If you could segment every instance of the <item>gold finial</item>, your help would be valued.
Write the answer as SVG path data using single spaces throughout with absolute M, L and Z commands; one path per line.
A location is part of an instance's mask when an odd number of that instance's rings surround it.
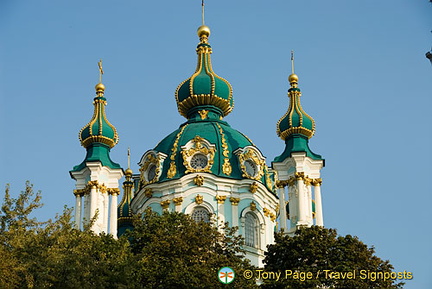
M 294 52 L 295 51 L 291 50 L 291 68 L 292 72 L 288 79 L 292 87 L 297 87 L 298 77 L 294 72 Z
M 102 76 L 104 72 L 103 71 L 102 64 L 102 60 L 100 59 L 99 63 L 98 61 L 99 73 L 99 83 L 95 86 L 96 92 L 101 93 L 103 93 L 105 89 L 105 87 L 102 83 Z
M 197 33 L 200 39 L 201 43 L 206 43 L 208 42 L 208 38 L 210 35 L 210 29 L 209 27 L 205 25 L 205 16 L 204 18 L 205 11 L 204 6 L 205 8 L 204 0 L 202 0 L 202 25 L 198 28 Z

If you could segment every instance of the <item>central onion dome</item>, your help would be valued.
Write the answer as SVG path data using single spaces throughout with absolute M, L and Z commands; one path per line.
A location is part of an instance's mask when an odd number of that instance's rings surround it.
M 166 137 L 152 150 L 147 151 L 143 156 L 140 162 L 140 181 L 141 187 L 148 185 L 179 179 L 191 173 L 207 173 L 221 178 L 239 180 L 248 180 L 252 182 L 259 182 L 266 186 L 268 190 L 273 191 L 273 173 L 269 172 L 265 163 L 265 158 L 260 151 L 247 136 L 234 129 L 222 118 L 233 110 L 232 88 L 229 82 L 214 73 L 210 62 L 211 47 L 208 43 L 208 38 L 210 34 L 210 30 L 207 26 L 203 25 L 198 28 L 198 34 L 200 41 L 197 48 L 198 60 L 197 68 L 194 74 L 179 85 L 175 94 L 179 112 L 188 119 L 179 128 Z
M 197 47 L 198 61 L 197 67 L 195 72 L 192 76 L 181 83 L 177 88 L 175 93 L 178 109 L 180 114 L 188 119 L 199 110 L 204 109 L 211 110 L 223 117 L 227 115 L 232 111 L 234 104 L 232 94 L 232 88 L 229 82 L 216 74 L 213 70 L 211 62 L 211 57 L 212 49 L 208 42 L 208 38 L 210 34 L 210 30 L 208 26 L 203 25 L 198 28 L 197 33 L 200 38 L 200 42 Z

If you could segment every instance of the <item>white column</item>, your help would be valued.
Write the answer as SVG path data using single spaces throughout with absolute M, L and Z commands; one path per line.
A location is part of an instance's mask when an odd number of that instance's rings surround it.
M 82 224 L 84 225 L 84 221 L 86 223 L 88 223 L 90 219 L 89 217 L 90 213 L 89 209 L 90 210 L 89 198 L 90 196 L 88 191 L 84 196 L 84 209 L 83 220 Z
M 310 182 L 309 181 L 306 187 L 307 189 L 306 199 L 307 201 L 307 207 L 308 211 L 307 212 L 307 220 L 309 225 L 312 226 L 313 224 L 313 217 L 312 200 L 312 188 L 310 184 Z
M 78 231 L 81 227 L 81 212 L 82 208 L 81 201 L 82 196 L 80 194 L 76 194 L 76 198 L 75 213 L 75 226 Z
M 97 208 L 97 194 L 98 194 L 96 186 L 92 186 L 90 191 L 89 200 L 89 219 L 87 220 L 88 222 L 95 216 Z M 98 221 L 101 217 L 100 215 L 101 213 L 99 209 L 97 218 L 95 219 L 93 224 L 92 229 L 95 233 L 95 234 L 99 234 L 100 232 L 99 228 L 98 227 Z
M 106 192 L 105 192 L 100 195 L 102 197 L 103 201 L 103 213 L 102 226 L 102 230 L 108 234 L 110 232 L 109 229 L 108 218 L 110 213 L 109 210 L 109 194 Z
M 287 218 L 285 200 L 285 186 L 284 188 L 283 186 L 278 188 L 279 201 L 280 211 L 280 229 L 285 230 L 283 231 L 287 232 Z
M 117 193 L 113 192 L 111 195 L 110 217 L 109 232 L 109 233 L 113 235 L 114 238 L 117 238 L 117 205 Z
M 321 195 L 321 191 L 320 189 L 321 185 L 321 181 L 319 178 L 319 181 L 315 181 L 314 184 L 315 203 L 316 217 L 316 225 L 319 226 L 324 226 L 323 219 L 322 202 Z
M 298 218 L 297 225 L 307 225 L 307 219 L 306 221 L 307 213 L 307 209 L 306 196 L 307 192 L 305 192 L 305 188 L 303 179 L 298 177 L 297 181 L 298 197 Z

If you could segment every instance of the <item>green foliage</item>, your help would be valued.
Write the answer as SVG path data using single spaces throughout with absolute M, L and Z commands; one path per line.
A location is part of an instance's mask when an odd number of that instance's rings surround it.
M 217 273 L 221 267 L 229 266 L 238 274 L 251 267 L 248 261 L 244 259 L 244 252 L 241 247 L 244 239 L 235 235 L 236 228 L 226 227 L 217 229 L 213 224 L 202 222 L 197 223 L 188 215 L 177 213 L 165 213 L 161 216 L 153 212 L 146 211 L 143 218 L 137 218 L 134 223 L 134 229 L 127 234 L 131 242 L 132 251 L 135 255 L 138 266 L 138 277 L 141 284 L 145 284 L 146 288 L 227 288 L 217 280 Z M 230 288 L 258 288 L 253 280 L 248 280 L 238 277 L 230 284 Z
M 221 267 L 230 266 L 239 274 L 246 268 L 250 268 L 249 262 L 244 260 L 241 246 L 243 239 L 235 235 L 235 228 L 221 228 L 222 234 L 216 227 L 206 223 L 196 223 L 187 215 L 175 213 L 166 213 L 161 216 L 151 212 L 145 213 L 144 218 L 137 218 L 135 222 L 135 230 L 117 240 L 107 234 L 95 235 L 88 226 L 83 230 L 77 230 L 71 220 L 72 210 L 67 208 L 52 221 L 40 222 L 28 216 L 36 209 L 40 207 L 40 193 L 35 194 L 31 185 L 26 182 L 26 188 L 16 199 L 11 197 L 7 186 L 0 214 L 0 288 L 130 288 L 226 288 L 217 278 L 217 272 Z M 230 288 L 253 288 L 257 286 L 252 282 L 238 278 L 230 284 Z
M 362 269 L 371 272 L 390 272 L 394 268 L 388 261 L 384 261 L 374 255 L 375 251 L 373 247 L 368 247 L 356 237 L 349 235 L 344 237 L 338 236 L 336 230 L 315 226 L 308 228 L 301 228 L 291 237 L 282 233 L 275 233 L 275 244 L 268 246 L 268 250 L 265 254 L 265 270 L 273 272 L 281 271 L 284 278 L 287 269 L 298 273 L 312 272 L 312 278 L 302 280 L 293 274 L 279 281 L 266 280 L 262 288 L 354 288 L 359 289 L 382 288 L 402 288 L 403 283 L 396 283 L 398 281 L 369 278 L 365 275 L 360 275 Z M 355 278 L 349 278 L 334 274 L 330 275 L 331 272 L 355 272 Z M 323 270 L 331 270 L 326 272 Z

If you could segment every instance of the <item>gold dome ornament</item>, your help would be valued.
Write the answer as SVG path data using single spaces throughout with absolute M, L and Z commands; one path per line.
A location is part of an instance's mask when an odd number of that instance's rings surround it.
M 200 37 L 204 36 L 209 37 L 211 32 L 209 27 L 205 25 L 201 25 L 197 30 L 197 33 L 199 37 Z
M 290 76 L 289 74 L 288 81 L 291 83 L 296 82 L 297 84 L 298 80 L 298 76 L 295 74 L 291 74 Z
M 104 92 L 105 88 L 105 86 L 101 83 L 99 83 L 95 86 L 96 92 Z

